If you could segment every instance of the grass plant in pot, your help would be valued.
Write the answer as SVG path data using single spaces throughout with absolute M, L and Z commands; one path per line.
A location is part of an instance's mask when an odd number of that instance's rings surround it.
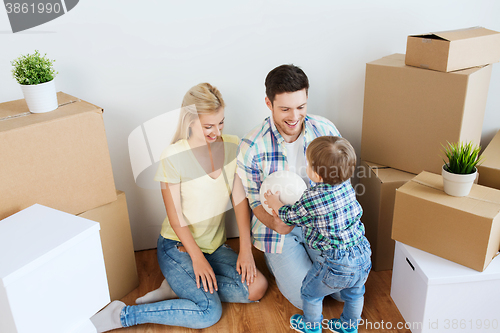
M 58 108 L 57 96 L 55 87 L 54 78 L 57 73 L 53 67 L 54 60 L 47 59 L 46 54 L 44 56 L 40 55 L 39 51 L 37 49 L 34 54 L 22 55 L 11 62 L 13 67 L 12 72 L 13 76 L 21 86 L 25 99 L 29 109 L 32 113 L 40 113 L 52 111 Z
M 481 146 L 473 146 L 472 142 L 466 143 L 449 143 L 449 141 L 447 146 L 443 146 L 448 162 L 443 159 L 445 163 L 443 166 L 442 171 L 444 190 L 447 194 L 459 197 L 468 195 L 477 176 L 477 170 L 476 166 L 480 163 L 481 159 L 479 156 Z

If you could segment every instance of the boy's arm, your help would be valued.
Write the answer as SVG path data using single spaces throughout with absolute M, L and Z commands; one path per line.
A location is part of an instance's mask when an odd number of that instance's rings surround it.
M 276 212 L 278 216 L 285 224 L 290 225 L 299 225 L 304 226 L 309 224 L 311 218 L 314 213 L 310 206 L 309 202 L 311 200 L 309 191 L 307 189 L 300 199 L 292 205 L 281 205 Z M 277 206 L 275 202 L 273 205 Z

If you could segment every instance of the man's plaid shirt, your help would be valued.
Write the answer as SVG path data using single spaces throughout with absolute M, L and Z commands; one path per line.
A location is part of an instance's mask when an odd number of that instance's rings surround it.
M 268 117 L 259 125 L 252 130 L 245 136 L 241 140 L 237 156 L 237 172 L 243 183 L 250 206 L 252 210 L 261 205 L 259 191 L 263 180 L 269 175 L 277 171 L 288 170 L 288 165 L 286 155 L 285 141 L 277 129 L 271 117 Z M 270 253 L 281 253 L 285 237 L 268 228 L 263 224 L 253 215 L 251 223 L 252 239 L 254 246 L 262 251 Z M 303 144 L 304 154 L 307 147 L 311 141 L 320 136 L 341 136 L 334 124 L 325 118 L 319 116 L 307 115 L 304 121 Z
M 364 235 L 364 226 L 360 220 L 362 213 L 362 209 L 356 198 L 355 192 L 349 179 L 341 184 L 332 186 L 324 183 L 319 183 L 313 187 L 305 191 L 299 201 L 292 205 L 285 205 L 280 208 L 278 213 L 283 222 L 289 225 L 301 225 L 304 237 L 310 248 L 323 251 L 333 248 L 344 250 L 358 243 Z

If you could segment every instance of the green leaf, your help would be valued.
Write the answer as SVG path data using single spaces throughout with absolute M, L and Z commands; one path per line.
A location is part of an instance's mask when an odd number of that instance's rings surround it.
M 447 164 L 446 170 L 452 173 L 459 174 L 469 174 L 475 172 L 476 166 L 481 162 L 481 157 L 479 157 L 479 153 L 481 148 L 480 146 L 473 146 L 473 142 L 463 143 L 450 143 L 448 141 L 446 146 L 442 145 L 445 156 L 449 161 L 447 163 L 445 159 L 442 160 Z
M 13 76 L 19 84 L 28 85 L 33 85 L 48 82 L 54 79 L 55 75 L 58 74 L 53 67 L 55 60 L 51 60 L 46 57 L 46 54 L 42 57 L 37 49 L 34 54 L 21 55 L 20 57 L 10 62 L 13 67 L 12 72 Z

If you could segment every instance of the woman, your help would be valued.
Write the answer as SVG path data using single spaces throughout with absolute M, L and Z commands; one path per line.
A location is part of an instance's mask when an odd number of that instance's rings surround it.
M 161 181 L 161 189 L 167 214 L 162 226 L 157 249 L 159 264 L 168 284 L 164 282 L 158 291 L 171 289 L 179 299 L 167 299 L 159 302 L 128 306 L 119 301 L 114 301 L 91 319 L 99 332 L 145 323 L 154 323 L 195 328 L 204 328 L 213 325 L 220 319 L 222 311 L 221 301 L 243 303 L 260 300 L 267 288 L 267 280 L 256 268 L 251 250 L 250 231 L 250 211 L 241 182 L 236 174 L 236 155 L 238 137 L 221 134 L 224 124 L 224 102 L 219 91 L 208 83 L 202 83 L 190 89 L 186 94 L 183 101 L 178 125 L 172 144 L 162 153 L 162 161 L 154 180 Z M 230 199 L 232 201 L 240 234 L 240 251 L 238 255 L 224 244 L 225 240 L 224 212 L 227 208 Z M 144 297 L 137 302 L 144 302 Z

